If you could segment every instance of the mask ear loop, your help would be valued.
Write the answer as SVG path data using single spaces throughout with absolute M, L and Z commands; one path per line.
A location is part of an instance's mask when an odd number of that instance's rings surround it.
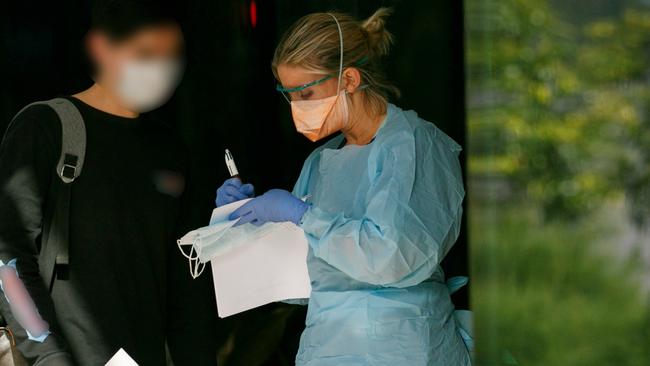
M 177 245 L 180 251 L 184 257 L 190 260 L 197 259 L 199 254 L 199 253 L 194 250 L 194 248 L 193 244 L 189 243 L 181 243 L 181 240 L 177 240 Z M 183 250 L 183 246 L 190 246 L 190 253 L 186 254 L 184 248 Z M 196 252 L 196 257 L 192 254 Z
M 198 250 L 196 250 L 193 244 L 181 244 L 181 240 L 177 240 L 177 244 L 183 256 L 188 259 L 189 270 L 192 277 L 195 279 L 201 275 L 206 265 L 205 263 L 200 262 L 199 256 L 200 254 Z M 185 245 L 190 245 L 190 250 L 189 254 L 186 254 L 182 246 Z
M 340 92 L 340 86 L 342 77 L 343 57 L 343 41 L 342 32 L 339 21 L 338 20 L 333 14 L 329 13 L 326 13 L 329 15 L 333 18 L 336 23 L 338 29 L 340 44 L 340 58 L 339 75 L 338 80 L 337 93 Z
M 203 263 L 200 259 L 200 247 L 198 250 L 193 244 L 190 254 L 190 270 L 192 273 L 192 277 L 195 279 L 199 277 L 202 273 L 205 268 L 206 264 L 207 263 Z M 196 253 L 196 256 L 192 256 L 192 253 Z M 198 239 L 201 240 L 201 238 Z
M 284 92 L 281 92 L 282 95 L 287 102 L 291 105 L 291 100 L 286 96 Z
M 198 278 L 203 272 L 204 268 L 205 270 L 206 263 L 201 262 L 199 258 L 197 257 L 199 256 L 198 251 L 195 250 L 193 245 L 192 247 L 190 255 L 191 257 L 193 252 L 195 251 L 198 255 L 192 259 L 190 259 L 189 264 L 191 275 L 194 279 Z

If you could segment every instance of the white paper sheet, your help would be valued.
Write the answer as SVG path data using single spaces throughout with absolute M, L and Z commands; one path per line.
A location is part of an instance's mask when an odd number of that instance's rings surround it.
M 219 317 L 225 317 L 273 302 L 299 298 L 308 298 L 311 291 L 310 281 L 306 261 L 308 246 L 303 230 L 292 223 L 266 223 L 263 231 L 250 236 L 252 240 L 242 245 L 234 245 L 211 260 Z M 237 202 L 214 210 L 210 224 L 225 220 L 229 214 L 245 202 Z M 245 225 L 227 230 L 239 230 Z
M 120 348 L 117 352 L 105 365 L 106 366 L 138 366 L 138 364 L 123 350 L 125 349 Z
M 228 221 L 228 216 L 234 211 L 240 207 L 244 204 L 251 200 L 251 198 L 247 198 L 242 200 L 233 202 L 223 206 L 215 208 L 212 213 L 210 220 L 209 225 L 213 225 L 220 222 Z

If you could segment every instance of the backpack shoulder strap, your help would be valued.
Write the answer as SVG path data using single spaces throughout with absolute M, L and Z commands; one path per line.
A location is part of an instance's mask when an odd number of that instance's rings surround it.
M 46 211 L 44 217 L 43 232 L 39 257 L 39 271 L 46 285 L 51 291 L 55 273 L 66 273 L 69 262 L 69 243 L 71 183 L 81 174 L 85 158 L 86 146 L 86 133 L 84 121 L 79 111 L 72 102 L 64 98 L 56 98 L 51 100 L 32 103 L 21 110 L 19 114 L 32 105 L 46 105 L 52 108 L 58 115 L 61 125 L 61 152 L 56 168 L 56 174 L 61 180 L 52 180 Z
M 52 108 L 57 114 L 60 120 L 62 136 L 61 143 L 61 151 L 56 170 L 57 176 L 65 183 L 70 183 L 80 175 L 84 164 L 86 148 L 86 133 L 84 120 L 79 111 L 73 103 L 67 99 L 63 98 L 55 98 L 50 100 L 31 103 L 22 109 L 17 115 L 18 115 L 28 108 L 35 105 L 46 105 Z
M 86 146 L 86 133 L 84 121 L 78 109 L 68 100 L 64 98 L 56 98 L 44 103 L 54 109 L 60 118 L 62 130 L 62 145 L 61 152 L 57 166 L 57 174 L 64 183 L 70 183 L 81 174 L 85 158 Z

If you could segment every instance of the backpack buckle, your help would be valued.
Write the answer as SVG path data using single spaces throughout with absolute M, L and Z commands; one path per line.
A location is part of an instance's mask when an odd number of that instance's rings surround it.
M 73 182 L 76 177 L 76 173 L 78 161 L 78 157 L 75 155 L 65 153 L 64 158 L 63 165 L 59 174 L 61 178 L 65 183 L 69 183 Z

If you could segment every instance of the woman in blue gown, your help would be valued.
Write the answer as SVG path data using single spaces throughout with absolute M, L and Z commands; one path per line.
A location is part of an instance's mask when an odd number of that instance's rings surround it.
M 305 162 L 293 192 L 274 189 L 248 202 L 230 216 L 240 224 L 291 221 L 303 228 L 309 244 L 308 265 L 312 288 L 305 330 L 302 335 L 296 364 L 313 366 L 354 365 L 470 365 L 470 355 L 456 317 L 440 262 L 458 238 L 464 194 L 459 158 L 460 146 L 431 123 L 423 120 L 414 111 L 405 111 L 388 102 L 388 96 L 397 92 L 380 71 L 380 60 L 388 51 L 392 36 L 383 27 L 390 10 L 383 8 L 362 23 L 345 14 L 317 13 L 302 17 L 282 38 L 274 56 L 273 70 L 279 82 L 278 88 L 290 104 L 297 130 L 313 141 L 341 132 L 312 153 Z M 221 205 L 249 196 L 252 190 L 237 179 L 230 179 L 218 190 L 217 201 Z

